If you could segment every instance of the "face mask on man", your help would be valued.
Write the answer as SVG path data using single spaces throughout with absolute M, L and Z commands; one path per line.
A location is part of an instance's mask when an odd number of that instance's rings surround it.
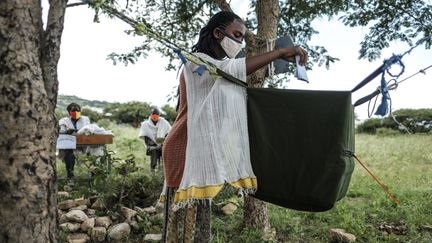
M 69 112 L 69 115 L 72 119 L 77 120 L 80 118 L 80 112 L 78 111 L 73 111 Z
M 224 35 L 224 37 L 220 43 L 221 46 L 224 51 L 229 58 L 235 58 L 237 55 L 241 50 L 242 46 L 242 42 L 237 42 L 239 41 L 235 40 L 224 31 L 222 29 L 221 31 Z
M 159 120 L 160 116 L 161 115 L 154 114 L 153 113 L 150 117 L 153 122 L 157 122 Z

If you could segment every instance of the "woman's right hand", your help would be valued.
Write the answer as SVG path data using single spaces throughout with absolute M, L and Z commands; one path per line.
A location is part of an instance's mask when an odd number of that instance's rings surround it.
M 308 54 L 307 53 L 304 49 L 299 46 L 293 46 L 295 47 L 283 48 L 277 50 L 280 52 L 280 58 L 287 60 L 291 62 L 295 62 L 295 56 L 299 56 L 300 58 L 299 63 L 301 64 L 299 65 L 305 66 L 307 62 L 308 58 Z

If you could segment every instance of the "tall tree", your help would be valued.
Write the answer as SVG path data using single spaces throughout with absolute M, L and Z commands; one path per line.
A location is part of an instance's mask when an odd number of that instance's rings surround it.
M 0 6 L 0 122 L 0 242 L 57 242 L 56 172 L 55 167 L 55 141 L 57 130 L 54 110 L 56 103 L 58 82 L 57 77 L 57 65 L 60 55 L 60 41 L 63 28 L 64 15 L 67 0 L 51 0 L 46 30 L 43 26 L 41 2 L 37 1 L 25 0 L 1 0 Z

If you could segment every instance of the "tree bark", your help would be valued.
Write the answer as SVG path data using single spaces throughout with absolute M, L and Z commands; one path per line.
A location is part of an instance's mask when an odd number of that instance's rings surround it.
M 59 57 L 52 53 L 59 53 L 61 32 L 62 28 L 55 28 L 56 34 L 51 33 L 51 27 L 44 32 L 42 24 L 42 10 L 39 1 L 27 0 L 1 0 L 0 5 L 0 142 L 0 242 L 58 242 L 57 224 L 55 152 L 55 139 L 57 132 L 56 120 L 54 114 L 58 82 L 56 70 Z M 56 12 L 54 22 L 58 25 L 63 26 L 64 9 L 61 5 L 67 1 L 53 1 L 50 2 L 50 16 L 52 11 Z
M 256 36 L 249 34 L 246 36 L 247 46 L 248 46 L 247 53 L 248 56 L 262 53 L 268 51 L 268 46 L 274 46 L 276 36 L 280 9 L 278 0 L 258 0 L 256 7 L 256 11 L 258 23 L 258 28 Z M 246 227 L 253 228 L 257 228 L 263 232 L 268 237 L 270 233 L 270 225 L 268 217 L 268 209 L 266 203 L 250 196 L 246 196 L 244 200 L 244 220 Z M 266 71 L 266 67 L 264 67 L 248 76 L 248 85 L 251 87 L 262 87 L 264 83 Z

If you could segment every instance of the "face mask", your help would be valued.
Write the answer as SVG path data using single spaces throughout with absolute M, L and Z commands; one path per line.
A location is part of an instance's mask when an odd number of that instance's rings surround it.
M 235 58 L 239 52 L 240 52 L 242 47 L 242 43 L 240 43 L 228 37 L 226 33 L 224 33 L 225 36 L 220 43 L 220 44 L 222 48 L 225 52 L 229 58 Z
M 160 115 L 153 114 L 150 116 L 151 120 L 155 122 L 159 120 L 160 116 Z
M 80 112 L 79 111 L 75 111 L 73 112 L 69 112 L 69 115 L 72 119 L 77 120 L 80 118 Z

